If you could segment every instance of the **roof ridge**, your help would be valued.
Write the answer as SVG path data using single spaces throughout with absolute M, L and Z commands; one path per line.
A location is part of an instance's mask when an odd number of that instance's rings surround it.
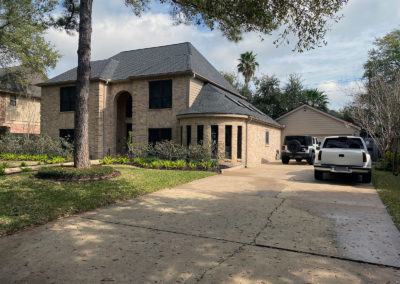
M 190 42 L 182 42 L 178 43 L 164 45 L 162 45 L 151 47 L 149 47 L 134 49 L 122 51 L 116 54 L 109 58 L 109 59 L 123 53 L 135 51 L 150 49 L 154 49 L 164 47 L 166 47 L 178 45 L 190 44 Z

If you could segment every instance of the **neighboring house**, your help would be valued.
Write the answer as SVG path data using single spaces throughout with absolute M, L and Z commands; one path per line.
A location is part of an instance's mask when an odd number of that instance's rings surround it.
M 92 67 L 89 100 L 89 146 L 91 158 L 101 158 L 109 154 L 124 153 L 128 133 L 132 130 L 134 142 L 139 146 L 163 140 L 171 140 L 185 145 L 201 143 L 218 144 L 218 156 L 224 156 L 226 161 L 234 164 L 241 163 L 252 165 L 275 160 L 279 153 L 281 134 L 281 125 L 264 114 L 246 101 L 204 57 L 189 42 L 172 45 L 121 52 L 111 58 L 92 62 Z M 41 120 L 41 131 L 54 137 L 73 135 L 74 123 L 74 100 L 76 76 L 76 67 L 41 84 L 42 89 Z
M 40 88 L 34 85 L 45 80 L 42 76 L 28 73 L 21 76 L 20 74 L 22 68 L 15 67 L 0 69 L 0 127 L 2 128 L 2 132 L 21 133 L 40 134 Z
M 308 135 L 317 137 L 320 142 L 327 136 L 359 136 L 360 134 L 361 128 L 351 123 L 345 121 L 333 115 L 320 110 L 305 104 L 296 108 L 276 119 L 284 128 L 282 131 L 282 139 L 287 135 Z

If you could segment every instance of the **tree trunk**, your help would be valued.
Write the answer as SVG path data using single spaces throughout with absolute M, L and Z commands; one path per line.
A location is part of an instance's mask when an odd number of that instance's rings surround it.
M 78 48 L 78 59 L 77 78 L 75 108 L 74 120 L 75 124 L 74 141 L 74 166 L 77 168 L 90 168 L 88 129 L 88 104 L 91 68 L 90 64 L 91 50 L 91 37 L 92 29 L 91 25 L 92 5 L 93 0 L 81 0 L 80 5 L 79 41 Z

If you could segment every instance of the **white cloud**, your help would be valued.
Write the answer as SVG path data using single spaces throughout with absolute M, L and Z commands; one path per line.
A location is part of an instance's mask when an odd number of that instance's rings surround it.
M 337 81 L 331 80 L 327 81 L 323 81 L 318 84 L 318 89 L 324 91 L 327 95 L 330 101 L 329 106 L 332 109 L 339 109 L 347 105 L 351 100 L 351 96 L 355 93 L 359 92 L 363 90 L 363 85 L 361 81 L 351 81 L 345 84 L 339 84 Z
M 141 17 L 137 17 L 119 1 L 98 0 L 94 2 L 92 45 L 92 60 L 107 58 L 121 51 L 190 41 L 218 70 L 232 71 L 236 70 L 237 60 L 240 53 L 250 50 L 256 53 L 260 67 L 255 75 L 268 74 L 275 74 L 284 83 L 288 75 L 292 73 L 297 73 L 302 75 L 305 87 L 322 87 L 330 94 L 331 107 L 336 108 L 341 106 L 342 97 L 340 89 L 345 86 L 357 81 L 361 78 L 363 71 L 362 66 L 366 59 L 375 37 L 379 37 L 399 27 L 400 13 L 400 1 L 396 0 L 377 1 L 373 0 L 352 0 L 343 10 L 344 18 L 338 23 L 332 25 L 331 31 L 327 33 L 328 46 L 318 48 L 302 53 L 292 53 L 293 43 L 289 46 L 281 46 L 277 48 L 271 43 L 277 38 L 277 33 L 265 37 L 265 41 L 260 41 L 259 35 L 252 33 L 246 34 L 241 42 L 237 43 L 230 42 L 223 37 L 219 31 L 210 31 L 192 26 L 174 24 L 169 15 L 165 13 L 165 6 L 155 6 Z M 77 36 L 70 36 L 63 32 L 51 30 L 47 36 L 60 51 L 63 56 L 56 69 L 49 74 L 52 77 L 76 66 L 77 62 Z

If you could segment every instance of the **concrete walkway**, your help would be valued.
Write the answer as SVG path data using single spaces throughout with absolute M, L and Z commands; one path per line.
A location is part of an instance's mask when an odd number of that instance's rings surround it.
M 314 181 L 312 167 L 304 164 L 281 165 L 277 163 L 263 166 L 259 168 L 237 170 L 161 191 L 122 203 L 58 221 L 37 228 L 0 239 L 0 283 L 19 281 L 26 282 L 75 282 L 90 283 L 94 282 L 177 283 L 400 283 L 400 235 L 372 186 L 343 180 Z

